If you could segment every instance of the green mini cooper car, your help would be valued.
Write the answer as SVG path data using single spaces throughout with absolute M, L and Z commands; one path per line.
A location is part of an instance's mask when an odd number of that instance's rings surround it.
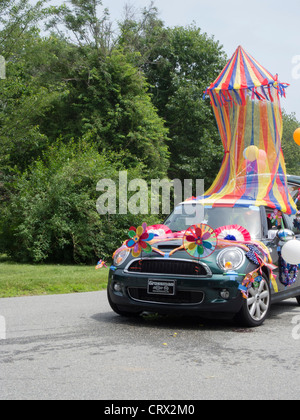
M 295 297 L 300 305 L 300 277 L 298 273 L 298 265 L 292 265 L 285 262 L 281 255 L 282 246 L 289 240 L 296 239 L 298 231 L 295 223 L 297 216 L 286 215 L 263 206 L 257 207 L 246 201 L 240 207 L 230 207 L 230 203 L 224 202 L 222 206 L 215 207 L 206 202 L 204 205 L 192 200 L 180 204 L 160 227 L 163 231 L 147 228 L 151 234 L 152 244 L 151 251 L 142 249 L 138 257 L 124 245 L 114 253 L 114 262 L 109 271 L 108 299 L 112 309 L 117 313 L 125 316 L 138 315 L 144 312 L 183 314 L 195 316 L 234 317 L 245 326 L 252 327 L 261 325 L 267 317 L 272 303 Z M 187 232 L 193 227 L 190 233 L 194 234 L 195 242 Z M 203 234 L 204 228 L 212 230 Z M 197 236 L 202 228 L 202 237 Z

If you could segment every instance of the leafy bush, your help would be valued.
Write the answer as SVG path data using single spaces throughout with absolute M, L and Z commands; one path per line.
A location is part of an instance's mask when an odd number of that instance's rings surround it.
M 152 220 L 142 215 L 99 215 L 96 209 L 97 194 L 96 187 L 97 183 L 100 179 L 107 178 L 118 181 L 123 156 L 101 155 L 93 147 L 85 145 L 76 145 L 70 146 L 60 145 L 51 148 L 44 158 L 44 162 L 39 160 L 30 167 L 15 183 L 15 191 L 11 197 L 10 203 L 4 211 L 0 228 L 0 235 L 2 239 L 2 246 L 10 256 L 20 261 L 27 262 L 41 262 L 94 263 L 97 258 L 109 259 L 113 251 L 127 238 L 126 229 L 132 225 L 136 225 L 144 219 Z M 128 180 L 135 178 L 141 178 L 144 171 L 144 165 L 140 164 L 128 172 Z

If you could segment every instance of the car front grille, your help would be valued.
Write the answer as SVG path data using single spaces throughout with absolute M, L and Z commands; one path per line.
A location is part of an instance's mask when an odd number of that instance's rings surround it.
M 154 295 L 148 294 L 146 289 L 133 287 L 129 287 L 127 290 L 130 297 L 134 300 L 144 302 L 154 303 L 173 304 L 184 304 L 191 305 L 198 304 L 202 303 L 205 294 L 201 291 L 179 291 L 174 295 Z
M 205 266 L 200 263 L 198 263 L 191 261 L 180 260 L 166 259 L 140 259 L 132 262 L 127 269 L 128 272 L 133 273 L 162 274 L 174 275 L 189 276 L 205 276 L 209 275 L 209 274 Z

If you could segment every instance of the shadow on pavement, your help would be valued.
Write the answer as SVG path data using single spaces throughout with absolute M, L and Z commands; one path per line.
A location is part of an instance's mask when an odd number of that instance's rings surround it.
M 210 330 L 231 331 L 243 333 L 249 333 L 254 332 L 257 328 L 244 328 L 239 326 L 234 319 L 223 319 L 200 317 L 195 317 L 179 315 L 161 315 L 153 313 L 145 313 L 139 316 L 120 316 L 111 311 L 93 315 L 92 318 L 97 321 L 103 323 L 118 326 L 132 326 L 138 328 L 152 328 L 184 330 Z M 264 325 L 269 322 L 273 322 L 282 318 L 282 316 L 290 314 L 292 316 L 300 312 L 300 307 L 295 299 L 290 299 L 272 305 L 268 319 L 265 321 Z

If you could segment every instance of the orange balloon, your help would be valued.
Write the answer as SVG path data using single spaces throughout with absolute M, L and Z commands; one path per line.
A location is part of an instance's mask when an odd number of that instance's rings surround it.
M 259 149 L 258 159 L 259 171 L 262 172 L 265 170 L 267 162 L 267 156 L 266 152 L 262 149 Z
M 295 143 L 300 146 L 300 128 L 297 128 L 294 133 L 293 136 Z

